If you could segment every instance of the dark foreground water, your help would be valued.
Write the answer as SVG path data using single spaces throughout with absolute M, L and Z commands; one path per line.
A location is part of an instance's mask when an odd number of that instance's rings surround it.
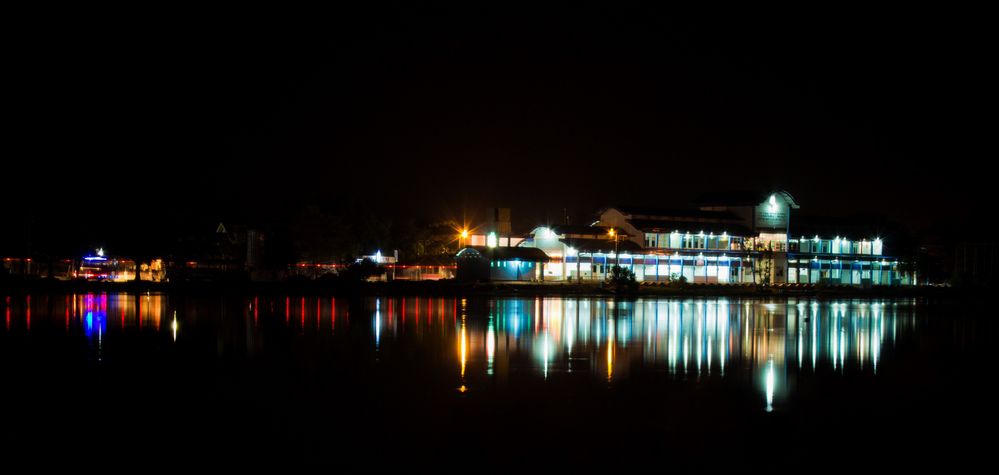
M 172 464 L 211 464 L 226 467 L 311 464 L 366 470 L 424 467 L 454 471 L 651 467 L 652 471 L 746 469 L 772 467 L 806 470 L 923 467 L 930 463 L 966 467 L 992 456 L 996 416 L 993 386 L 996 329 L 993 306 L 912 301 L 848 301 L 709 299 L 616 301 L 600 299 L 532 298 L 473 299 L 443 298 L 188 297 L 164 295 L 80 294 L 0 296 L 5 321 L 0 329 L 0 399 L 3 460 L 96 467 L 148 468 Z

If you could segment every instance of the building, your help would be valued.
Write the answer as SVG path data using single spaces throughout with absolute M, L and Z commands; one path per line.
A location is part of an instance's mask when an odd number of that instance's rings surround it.
M 695 207 L 683 209 L 619 206 L 602 209 L 594 225 L 537 227 L 519 246 L 540 249 L 549 257 L 541 269 L 544 280 L 583 281 L 603 281 L 615 264 L 631 269 L 640 282 L 686 281 L 691 283 L 758 284 L 798 283 L 829 283 L 853 285 L 910 285 L 916 282 L 915 271 L 894 257 L 885 254 L 885 244 L 876 232 L 856 226 L 837 234 L 835 226 L 826 226 L 822 232 L 814 232 L 821 227 L 810 223 L 795 229 L 791 214 L 801 207 L 789 193 L 780 190 L 767 193 L 742 192 L 709 194 L 698 198 Z
M 487 208 L 486 213 L 486 219 L 484 224 L 471 231 L 463 229 L 461 239 L 459 243 L 462 248 L 464 245 L 484 247 L 512 247 L 517 246 L 524 240 L 523 236 L 516 235 L 512 232 L 511 213 L 509 208 Z
M 456 280 L 468 282 L 485 281 L 543 281 L 542 267 L 549 261 L 549 256 L 542 250 L 529 247 L 470 246 L 460 250 L 456 256 Z

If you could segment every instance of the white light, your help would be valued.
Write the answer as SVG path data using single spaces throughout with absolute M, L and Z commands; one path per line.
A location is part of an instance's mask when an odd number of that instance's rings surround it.
M 767 405 L 766 412 L 772 412 L 773 408 L 773 399 L 775 383 L 775 374 L 773 361 L 772 359 L 768 361 L 765 378 L 765 386 Z
M 566 250 L 566 255 L 571 256 L 573 256 L 577 254 L 577 250 L 572 247 L 568 247 Z
M 174 314 L 173 319 L 171 323 L 171 327 L 172 331 L 173 341 L 177 341 L 177 333 L 179 325 L 176 316 L 176 311 L 174 311 Z
M 104 252 L 103 248 L 98 248 L 96 252 L 97 254 L 97 256 L 102 257 L 104 256 Z
M 769 199 L 768 209 L 770 212 L 774 212 L 778 211 L 779 207 L 776 201 L 776 197 L 772 194 Z
M 491 248 L 493 248 L 497 247 L 497 238 L 495 232 L 490 232 L 487 236 L 487 246 Z

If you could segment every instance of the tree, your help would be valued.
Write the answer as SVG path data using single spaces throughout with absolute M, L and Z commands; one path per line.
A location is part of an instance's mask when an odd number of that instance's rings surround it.
M 364 281 L 371 277 L 377 276 L 382 274 L 386 271 L 370 259 L 366 258 L 360 261 L 352 263 L 346 267 L 342 274 L 343 279 L 351 281 Z
M 607 283 L 613 287 L 617 293 L 633 292 L 637 290 L 638 286 L 634 273 L 630 270 L 626 268 L 614 265 L 607 277 Z

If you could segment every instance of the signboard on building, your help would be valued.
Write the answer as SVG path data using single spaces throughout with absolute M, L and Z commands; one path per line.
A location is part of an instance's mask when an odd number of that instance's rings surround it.
M 762 203 L 757 206 L 755 212 L 755 227 L 758 229 L 762 228 L 782 230 L 786 230 L 788 225 L 789 211 L 789 204 L 784 197 L 776 194 L 773 194 Z

